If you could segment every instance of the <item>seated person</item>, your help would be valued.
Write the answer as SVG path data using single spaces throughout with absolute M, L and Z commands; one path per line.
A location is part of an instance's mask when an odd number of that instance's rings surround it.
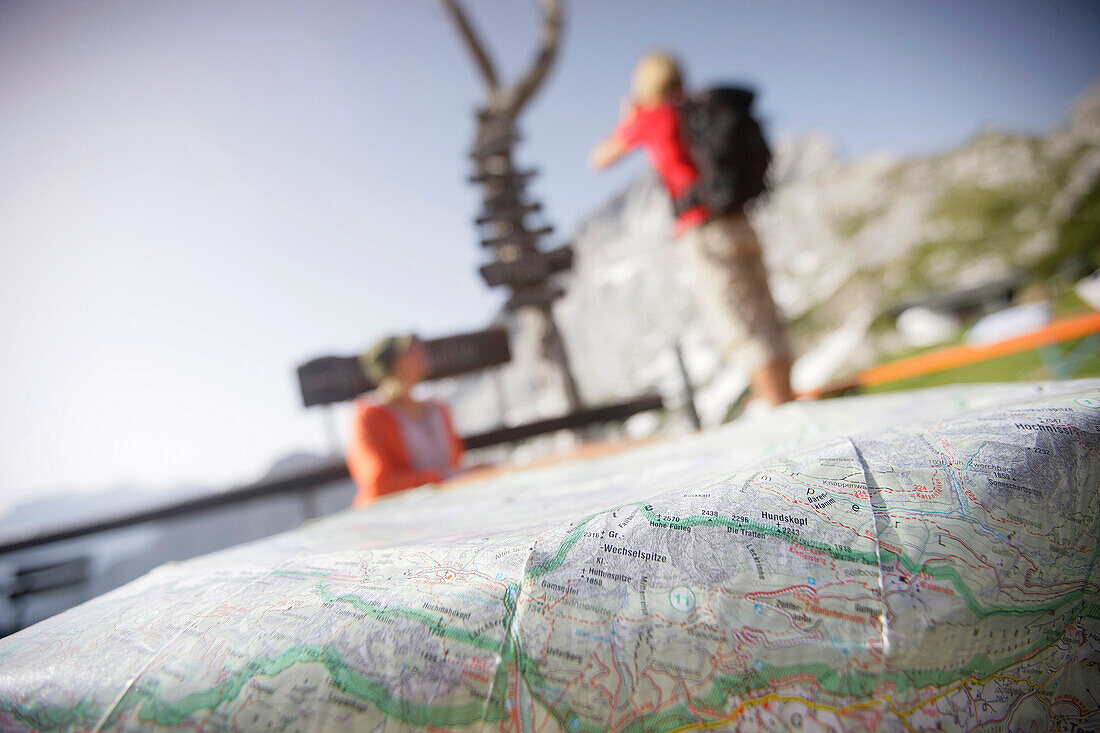
M 376 500 L 379 496 L 445 480 L 458 473 L 465 446 L 454 430 L 448 409 L 438 401 L 418 401 L 411 394 L 411 389 L 428 375 L 429 366 L 425 348 L 415 336 L 392 336 L 381 339 L 361 358 L 365 371 L 378 385 L 374 399 L 363 397 L 356 401 L 356 411 L 350 443 L 346 455 L 349 471 L 358 488 L 353 506 L 364 506 Z

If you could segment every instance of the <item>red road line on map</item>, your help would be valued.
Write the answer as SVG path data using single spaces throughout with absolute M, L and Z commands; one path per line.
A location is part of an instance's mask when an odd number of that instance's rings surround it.
M 811 509 L 819 516 L 835 526 L 843 527 L 859 537 L 873 541 L 877 541 L 853 527 L 838 521 L 809 502 L 786 496 L 770 486 L 757 486 L 762 490 L 766 491 L 787 503 Z M 963 489 L 972 502 L 981 508 L 988 519 L 1022 526 L 1028 534 L 1045 539 L 1057 546 L 1070 551 L 1085 552 L 1084 548 L 1072 548 L 1057 542 L 1048 536 L 1034 533 L 1026 525 L 997 517 L 968 490 Z M 933 519 L 905 512 L 903 508 L 893 509 L 893 515 L 931 524 L 954 539 L 959 540 L 950 531 Z M 829 487 L 802 480 L 795 480 L 795 483 L 815 488 L 839 496 L 846 496 L 842 492 L 836 491 L 835 487 Z M 883 541 L 880 536 L 877 540 L 886 550 L 902 555 L 902 548 Z M 983 569 L 959 557 L 953 555 L 970 568 L 977 570 Z M 946 454 L 951 456 L 950 465 L 958 471 L 952 454 Z M 987 569 L 996 570 L 987 561 Z M 942 446 L 947 449 L 949 445 L 941 441 Z M 973 548 L 966 547 L 973 553 Z M 975 552 L 975 558 L 979 557 Z

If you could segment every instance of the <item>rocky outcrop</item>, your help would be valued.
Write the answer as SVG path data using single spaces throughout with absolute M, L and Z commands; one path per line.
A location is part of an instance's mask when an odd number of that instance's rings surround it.
M 882 154 L 843 160 L 824 134 L 777 143 L 774 167 L 775 190 L 750 214 L 762 240 L 776 300 L 789 321 L 800 358 L 795 367 L 796 388 L 806 389 L 873 362 L 897 342 L 884 315 L 895 304 L 929 293 L 975 286 L 1033 266 L 1056 251 L 1060 228 L 1100 180 L 1100 86 L 1095 85 L 1083 95 L 1061 127 L 1040 138 L 988 129 L 959 149 L 912 160 Z M 567 292 L 555 310 L 584 400 L 591 404 L 623 399 L 655 387 L 675 400 L 681 383 L 671 345 L 681 343 L 705 424 L 720 422 L 747 382 L 747 375 L 730 368 L 711 342 L 693 302 L 691 276 L 671 235 L 671 206 L 656 177 L 648 172 L 586 219 L 572 236 L 576 266 L 561 278 Z M 499 320 L 511 329 L 516 360 L 497 371 L 444 382 L 438 389 L 453 402 L 460 428 L 475 430 L 490 428 L 501 414 L 510 424 L 564 411 L 547 365 L 538 363 L 523 341 L 532 337 L 521 316 L 502 314 Z M 637 419 L 637 430 L 673 429 L 685 423 L 674 411 L 660 419 Z

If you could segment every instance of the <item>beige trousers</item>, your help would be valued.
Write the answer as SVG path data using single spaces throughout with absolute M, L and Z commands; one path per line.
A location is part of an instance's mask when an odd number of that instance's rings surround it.
M 697 302 L 713 337 L 729 362 L 742 366 L 751 372 L 776 362 L 791 362 L 791 352 L 785 330 L 770 291 L 757 237 L 744 214 L 731 214 L 715 218 L 684 233 L 680 239 L 694 271 Z

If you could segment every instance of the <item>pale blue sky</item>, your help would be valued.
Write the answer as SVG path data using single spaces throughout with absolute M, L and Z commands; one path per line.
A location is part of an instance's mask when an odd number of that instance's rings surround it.
M 0 3 L 0 394 L 0 508 L 46 489 L 94 490 L 126 481 L 155 489 L 193 480 L 219 487 L 255 477 L 281 452 L 324 447 L 320 417 L 301 410 L 292 367 L 317 353 L 354 352 L 385 331 L 415 329 L 429 336 L 483 327 L 503 300 L 475 274 L 484 257 L 471 224 L 478 195 L 466 182 L 473 110 L 483 95 L 478 77 L 438 6 L 428 0 L 377 2 L 5 2 Z M 1061 120 L 1072 101 L 1100 71 L 1100 6 L 1091 2 L 570 2 L 560 64 L 524 117 L 520 160 L 543 170 L 533 188 L 562 239 L 584 215 L 622 187 L 644 162 L 638 159 L 602 177 L 584 165 L 589 148 L 613 124 L 636 57 L 655 45 L 679 51 L 692 81 L 747 79 L 761 88 L 761 109 L 777 137 L 824 129 L 849 156 L 880 150 L 919 154 L 958 144 L 986 125 L 1040 133 Z M 468 6 L 508 77 L 528 63 L 537 26 L 534 2 L 468 2 Z

